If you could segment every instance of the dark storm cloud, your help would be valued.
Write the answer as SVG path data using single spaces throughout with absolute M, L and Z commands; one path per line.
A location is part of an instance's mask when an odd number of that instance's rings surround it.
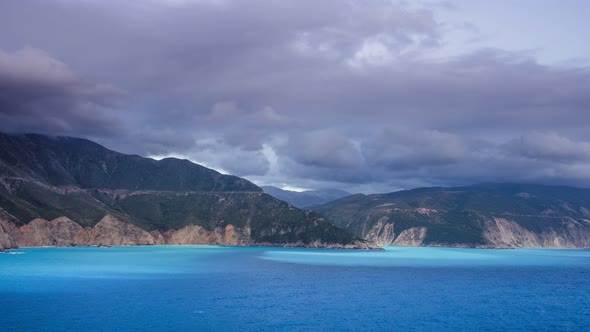
M 507 143 L 506 148 L 511 152 L 519 156 L 535 160 L 543 160 L 551 162 L 573 163 L 578 162 L 586 162 L 590 161 L 590 143 L 586 142 L 578 142 L 554 133 L 544 133 L 533 132 L 511 141 Z
M 362 158 L 358 150 L 349 138 L 333 130 L 324 130 L 320 131 L 307 132 L 296 134 L 291 134 L 288 139 L 288 142 L 281 151 L 298 163 L 309 166 L 333 169 L 354 168 L 362 165 Z
M 122 95 L 120 91 L 108 85 L 93 83 L 79 78 L 64 64 L 52 58 L 46 53 L 40 50 L 30 48 L 26 48 L 12 53 L 0 52 L 0 129 L 7 131 L 38 131 L 53 134 L 63 134 L 82 133 L 86 135 L 109 135 L 118 131 L 120 127 L 112 113 Z
M 586 67 L 569 67 L 541 64 L 533 55 L 498 49 L 483 49 L 454 56 L 444 55 L 447 25 L 438 18 L 437 10 L 454 10 L 452 3 L 429 7 L 418 3 L 379 1 L 234 1 L 230 0 L 144 1 L 7 1 L 0 2 L 0 116 L 2 130 L 25 130 L 89 136 L 124 152 L 157 155 L 178 155 L 267 184 L 289 184 L 310 187 L 331 186 L 369 191 L 432 184 L 443 185 L 487 181 L 535 181 L 589 185 L 590 73 Z
M 368 140 L 364 145 L 363 151 L 366 159 L 371 166 L 382 167 L 392 170 L 402 170 L 458 163 L 464 160 L 466 152 L 466 147 L 460 138 L 450 134 L 437 131 L 398 131 L 389 129 L 385 129 L 373 139 Z

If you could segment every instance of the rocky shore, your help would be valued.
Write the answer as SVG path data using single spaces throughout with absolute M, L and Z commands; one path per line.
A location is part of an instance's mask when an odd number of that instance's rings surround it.
M 189 225 L 177 230 L 170 230 L 162 232 L 156 230 L 149 232 L 129 223 L 121 221 L 111 215 L 107 215 L 92 227 L 83 227 L 67 217 L 60 217 L 50 221 L 43 219 L 34 219 L 29 223 L 20 227 L 16 226 L 15 219 L 4 212 L 0 215 L 0 250 L 21 247 L 52 246 L 111 246 L 134 245 L 216 245 L 239 246 L 270 246 L 293 247 L 324 248 L 354 249 L 377 250 L 382 249 L 375 245 L 359 241 L 353 244 L 325 243 L 318 241 L 307 244 L 302 242 L 279 244 L 254 242 L 250 235 L 251 231 L 249 227 L 239 228 L 232 225 L 228 225 L 210 230 L 198 225 Z

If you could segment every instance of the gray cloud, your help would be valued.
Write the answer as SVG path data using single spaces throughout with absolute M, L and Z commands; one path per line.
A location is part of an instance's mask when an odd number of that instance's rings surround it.
M 488 48 L 453 56 L 441 56 L 448 41 L 448 26 L 438 11 L 456 9 L 452 3 L 435 5 L 384 1 L 157 1 L 7 1 L 0 4 L 0 130 L 31 131 L 87 136 L 125 152 L 162 156 L 175 154 L 267 184 L 287 184 L 310 188 L 329 186 L 351 190 L 382 191 L 421 185 L 464 184 L 483 181 L 529 181 L 590 185 L 589 174 L 590 70 L 585 67 L 560 66 L 541 63 L 531 53 Z M 476 23 L 468 22 L 471 35 L 480 34 Z
M 388 128 L 385 129 L 373 139 L 366 142 L 363 147 L 363 151 L 366 158 L 371 166 L 384 167 L 391 170 L 400 170 L 458 163 L 464 160 L 466 153 L 466 147 L 463 141 L 458 137 L 448 133 L 444 133 L 437 131 L 413 131 L 393 130 Z
M 89 135 L 107 135 L 118 132 L 121 128 L 116 118 L 115 110 L 122 96 L 120 91 L 109 85 L 95 83 L 79 78 L 63 63 L 51 57 L 42 50 L 25 48 L 11 53 L 0 51 L 0 129 L 7 131 L 38 131 L 55 134 L 74 133 Z
M 264 175 L 269 171 L 270 163 L 264 154 L 258 150 L 245 150 L 239 147 L 229 146 L 222 141 L 218 140 L 205 140 L 197 142 L 197 148 L 187 154 L 193 159 L 209 166 L 215 166 L 226 172 L 240 176 L 253 176 Z
M 566 163 L 586 162 L 590 161 L 590 142 L 578 141 L 574 141 L 566 137 L 553 133 L 532 132 L 522 136 L 507 143 L 506 148 L 511 152 L 517 155 L 535 160 Z
M 293 133 L 290 134 L 286 145 L 282 147 L 282 151 L 296 162 L 304 165 L 311 166 L 334 169 L 356 167 L 362 164 L 362 156 L 351 140 L 342 134 L 332 130 L 324 130 L 320 131 Z

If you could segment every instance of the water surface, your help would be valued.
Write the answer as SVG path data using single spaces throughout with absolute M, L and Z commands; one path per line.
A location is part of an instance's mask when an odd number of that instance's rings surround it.
M 500 331 L 507 330 L 576 331 L 587 330 L 590 325 L 590 250 L 501 250 L 389 247 L 383 252 L 346 250 L 195 246 L 148 246 L 144 247 L 83 248 L 27 248 L 0 255 L 0 326 L 7 331 L 139 331 L 150 330 L 239 331 L 397 330 Z

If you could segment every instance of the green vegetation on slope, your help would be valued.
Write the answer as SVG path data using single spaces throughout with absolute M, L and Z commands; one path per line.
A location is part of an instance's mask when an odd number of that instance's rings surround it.
M 232 176 L 224 175 L 186 160 L 166 159 L 160 161 L 117 153 L 87 140 L 65 137 L 50 137 L 39 135 L 14 135 L 0 134 L 0 207 L 17 218 L 21 226 L 36 218 L 50 219 L 65 216 L 84 226 L 93 226 L 107 214 L 111 214 L 124 221 L 130 222 L 148 231 L 155 230 L 165 231 L 183 228 L 188 225 L 199 225 L 209 230 L 231 224 L 237 227 L 251 227 L 251 237 L 254 242 L 279 244 L 296 243 L 308 244 L 317 241 L 328 244 L 350 244 L 358 239 L 351 234 L 336 227 L 317 214 L 301 210 L 263 193 L 261 189 L 247 180 Z
M 525 229 L 534 233 L 557 231 L 567 228 L 567 221 L 578 221 L 580 225 L 590 226 L 590 189 L 523 184 L 482 184 L 473 186 L 450 188 L 422 188 L 385 194 L 367 195 L 353 195 L 313 208 L 337 225 L 363 238 L 381 217 L 387 217 L 389 223 L 394 223 L 396 234 L 413 227 L 425 227 L 429 230 L 423 244 L 442 244 L 475 246 L 485 244 L 484 234 L 486 220 L 501 218 L 512 220 Z

